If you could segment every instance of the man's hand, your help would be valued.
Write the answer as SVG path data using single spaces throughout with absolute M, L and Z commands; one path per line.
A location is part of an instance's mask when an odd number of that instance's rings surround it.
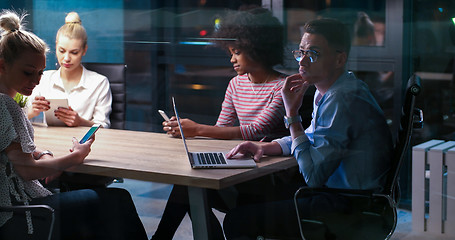
M 240 154 L 246 157 L 254 156 L 253 157 L 255 162 L 259 162 L 264 152 L 262 147 L 261 146 L 248 141 L 247 141 L 238 145 L 233 149 L 226 155 L 227 158 L 231 158 L 237 154 Z
M 290 118 L 299 114 L 299 110 L 302 104 L 303 98 L 304 95 L 309 86 L 309 84 L 307 81 L 303 80 L 300 74 L 295 74 L 287 77 L 285 82 L 281 91 L 282 92 L 282 96 L 286 111 L 286 115 Z

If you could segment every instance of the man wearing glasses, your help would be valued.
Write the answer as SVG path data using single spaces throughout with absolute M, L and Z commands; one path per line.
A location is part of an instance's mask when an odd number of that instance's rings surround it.
M 258 162 L 263 155 L 293 155 L 298 163 L 300 171 L 306 184 L 311 187 L 323 187 L 353 189 L 367 189 L 380 192 L 385 182 L 392 154 L 392 137 L 382 111 L 364 82 L 356 78 L 354 74 L 345 70 L 345 65 L 349 54 L 351 41 L 348 29 L 339 21 L 331 19 L 319 19 L 308 22 L 304 27 L 304 33 L 298 50 L 292 52 L 299 63 L 299 73 L 288 77 L 282 89 L 282 94 L 286 112 L 284 120 L 286 127 L 290 129 L 291 135 L 261 146 L 250 142 L 245 142 L 232 149 L 228 157 L 239 153 L 253 155 Z M 271 186 L 271 191 L 289 200 L 264 202 L 258 204 L 241 206 L 227 213 L 224 222 L 224 229 L 227 239 L 254 238 L 259 235 L 276 236 L 287 238 L 300 236 L 292 194 L 300 187 L 297 183 L 284 186 Z M 305 204 L 306 209 L 314 209 L 339 210 L 345 208 L 343 196 L 322 196 L 321 199 L 304 199 L 298 204 Z M 314 85 L 317 89 L 314 96 L 312 118 L 311 124 L 307 129 L 303 128 L 298 111 L 301 106 L 304 94 L 310 85 Z M 308 217 L 312 213 L 306 212 L 300 214 Z

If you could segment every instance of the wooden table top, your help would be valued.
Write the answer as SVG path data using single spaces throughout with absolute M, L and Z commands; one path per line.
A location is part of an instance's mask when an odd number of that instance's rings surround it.
M 96 139 L 92 146 L 92 150 L 82 165 L 78 166 L 70 171 L 107 176 L 119 177 L 156 182 L 214 189 L 219 189 L 223 188 L 297 165 L 293 157 L 276 156 L 262 158 L 257 168 L 249 169 L 192 169 L 190 165 L 181 139 L 170 137 L 163 133 L 158 133 L 100 128 L 96 134 Z M 51 150 L 56 157 L 68 154 L 72 144 L 72 136 L 79 140 L 86 132 L 89 127 L 49 127 L 35 126 L 35 142 L 38 148 Z M 221 151 L 226 152 L 243 141 L 235 140 L 220 140 L 204 138 L 187 139 L 189 151 Z

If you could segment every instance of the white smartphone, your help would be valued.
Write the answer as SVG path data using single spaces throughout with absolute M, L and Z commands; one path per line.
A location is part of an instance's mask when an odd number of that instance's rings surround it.
M 82 144 L 86 142 L 87 140 L 91 138 L 100 127 L 102 125 L 98 124 L 94 124 L 87 132 L 84 136 L 80 141 L 79 143 Z
M 170 119 L 167 115 L 163 110 L 158 110 L 158 111 L 165 121 L 170 121 Z

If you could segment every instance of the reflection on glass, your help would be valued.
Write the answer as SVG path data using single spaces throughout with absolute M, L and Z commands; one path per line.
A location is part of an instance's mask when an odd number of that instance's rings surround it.
M 224 99 L 224 95 L 228 84 L 231 78 L 236 75 L 236 74 L 232 67 L 216 66 L 209 67 L 201 65 L 179 64 L 169 65 L 171 68 L 171 73 L 169 76 L 169 95 L 177 98 L 175 99 L 184 99 L 186 100 L 179 103 L 179 111 L 185 114 L 185 116 L 199 123 L 208 124 L 212 124 L 217 121 L 221 105 Z
M 374 46 L 376 45 L 375 28 L 375 27 L 369 16 L 364 12 L 360 11 L 359 13 L 358 11 L 358 16 L 356 21 L 354 25 L 354 34 L 352 40 L 352 44 L 355 45 Z
M 373 5 L 369 1 L 364 2 L 360 2 L 353 4 L 343 1 L 317 1 L 317 4 L 304 1 L 286 1 L 285 8 L 287 19 L 287 38 L 289 42 L 295 43 L 299 44 L 302 32 L 300 30 L 306 22 L 312 19 L 323 17 L 333 18 L 341 20 L 350 28 L 353 41 L 352 46 L 384 46 L 385 32 L 385 1 L 375 1 Z
M 366 82 L 370 90 L 378 103 L 384 112 L 384 113 L 389 124 L 391 124 L 391 119 L 393 119 L 394 87 L 393 72 L 389 71 L 353 71 L 356 76 L 360 79 Z
M 379 17 L 375 19 L 373 19 L 374 28 L 375 30 L 376 46 L 384 46 L 385 34 L 385 22 L 383 17 Z
M 385 37 L 385 23 L 383 17 L 375 17 L 373 20 L 366 12 L 360 11 L 357 14 L 357 19 L 354 25 L 353 40 L 352 45 L 357 46 L 383 46 Z

